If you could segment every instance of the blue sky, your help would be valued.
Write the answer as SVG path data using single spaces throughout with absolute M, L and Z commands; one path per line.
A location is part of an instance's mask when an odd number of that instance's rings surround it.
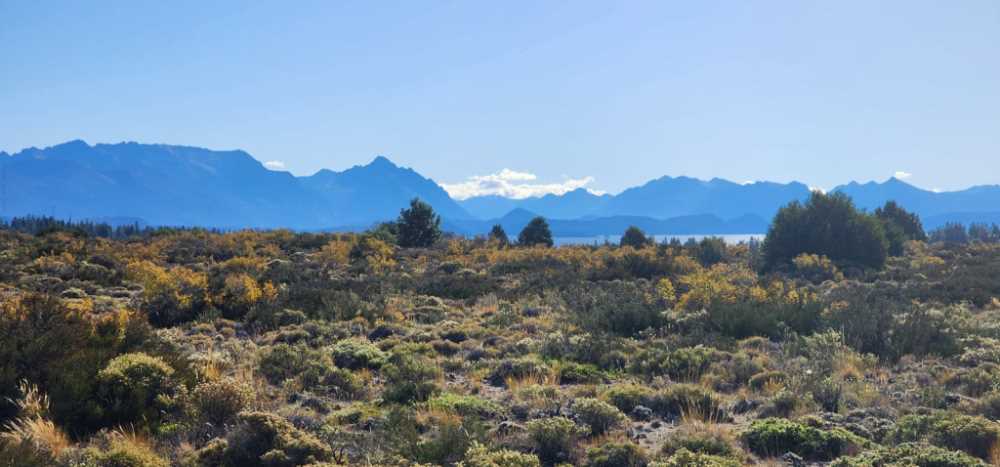
M 1000 183 L 1000 1 L 916 1 L 478 2 L 317 2 L 171 1 L 32 2 L 0 0 L 0 149 L 8 152 L 80 138 L 92 143 L 132 140 L 246 150 L 262 161 L 278 161 L 295 174 L 310 174 L 321 168 L 343 169 L 383 154 L 442 183 L 469 186 L 469 177 L 489 180 L 508 168 L 513 186 L 581 186 L 612 192 L 664 175 L 804 182 L 824 189 L 849 180 L 885 179 L 897 171 L 911 174 L 907 181 L 928 188 L 956 189 L 970 185 Z

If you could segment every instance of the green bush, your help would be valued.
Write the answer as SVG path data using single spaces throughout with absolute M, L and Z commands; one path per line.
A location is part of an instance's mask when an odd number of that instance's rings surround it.
M 647 456 L 643 450 L 638 446 L 630 442 L 607 442 L 598 447 L 592 447 L 587 450 L 587 461 L 585 465 L 589 467 L 646 467 L 649 461 Z
M 161 412 L 169 403 L 169 398 L 173 396 L 175 387 L 171 377 L 175 371 L 163 359 L 142 353 L 130 353 L 121 355 L 111 360 L 106 367 L 97 374 L 98 392 L 100 401 L 105 410 L 105 420 L 110 425 L 121 425 L 145 423 L 154 427 L 159 421 Z
M 437 381 L 441 378 L 442 372 L 434 362 L 424 357 L 396 353 L 382 371 L 386 381 L 383 396 L 384 401 L 403 404 L 425 401 L 440 391 Z
M 502 449 L 491 451 L 484 445 L 474 441 L 472 445 L 466 453 L 464 461 L 457 464 L 457 467 L 541 467 L 541 463 L 536 456 L 506 449 Z
M 818 301 L 798 299 L 773 302 L 742 300 L 732 302 L 721 300 L 714 300 L 706 311 L 705 324 L 709 330 L 716 330 L 723 335 L 739 339 L 755 336 L 764 336 L 774 339 L 781 338 L 784 330 L 789 328 L 799 333 L 807 334 L 813 332 L 819 327 L 822 304 Z
M 857 209 L 849 197 L 841 193 L 826 194 L 814 192 L 806 203 L 795 201 L 779 209 L 770 226 L 763 246 L 765 263 L 769 269 L 785 265 L 801 254 L 808 253 L 825 256 L 834 261 L 875 268 L 882 268 L 886 261 L 888 245 L 882 222 L 873 216 Z
M 481 419 L 489 419 L 501 416 L 504 412 L 504 408 L 491 400 L 472 395 L 464 395 L 452 393 L 444 393 L 427 400 L 428 407 L 455 412 L 463 417 L 475 417 Z
M 754 421 L 742 435 L 743 440 L 751 451 L 761 456 L 775 456 L 791 452 L 810 460 L 830 460 L 855 451 L 866 444 L 865 440 L 839 427 L 826 431 L 784 419 L 770 418 Z
M 991 420 L 1000 420 L 1000 391 L 993 391 L 982 396 L 975 405 L 975 412 Z
M 930 414 L 917 414 L 905 416 L 898 421 L 896 426 L 887 436 L 890 441 L 895 443 L 912 442 L 925 442 L 950 449 L 959 450 L 985 460 L 989 459 L 991 451 L 1000 441 L 1000 425 L 980 416 L 971 416 L 945 412 L 937 412 Z
M 351 400 L 361 398 L 365 395 L 367 390 L 365 381 L 359 376 L 349 370 L 338 368 L 325 368 L 321 377 L 315 386 L 338 398 Z
M 663 311 L 665 307 L 651 283 L 644 279 L 626 281 L 617 280 L 591 283 L 567 289 L 562 295 L 573 314 L 574 319 L 586 330 L 596 335 L 613 334 L 629 337 L 637 336 L 643 330 L 661 327 L 664 323 Z
M 608 431 L 624 424 L 628 419 L 619 409 L 612 405 L 594 398 L 579 398 L 574 401 L 570 408 L 577 420 L 590 428 L 590 434 L 595 436 L 604 434 Z
M 696 381 L 706 372 L 713 363 L 720 361 L 726 357 L 725 353 L 712 348 L 700 345 L 695 347 L 686 347 L 666 352 L 654 349 L 648 349 L 641 351 L 632 362 L 629 369 L 633 373 L 648 377 L 660 375 L 665 375 L 675 380 Z
M 335 367 L 331 358 L 322 351 L 312 349 L 304 345 L 289 346 L 284 344 L 279 344 L 267 351 L 261 359 L 260 366 L 261 373 L 273 384 L 280 384 L 288 379 L 300 383 L 302 388 L 325 393 L 340 399 L 355 399 L 364 396 L 367 388 L 364 379 L 349 370 Z
M 776 417 L 785 418 L 789 417 L 806 404 L 799 394 L 785 389 L 783 389 L 766 401 L 761 407 L 759 411 L 759 416 L 765 418 Z
M 692 452 L 682 448 L 675 453 L 663 462 L 656 462 L 649 464 L 649 467 L 739 467 L 743 465 L 739 460 L 713 455 Z
M 119 435 L 112 438 L 105 449 L 89 448 L 84 452 L 82 465 L 89 467 L 169 467 L 169 462 L 154 451 L 146 443 L 125 436 Z
M 352 370 L 356 370 L 364 368 L 373 369 L 379 369 L 386 362 L 386 355 L 380 349 L 370 342 L 363 339 L 353 338 L 339 341 L 333 346 L 332 351 L 333 361 L 338 367 Z
M 452 356 L 456 354 L 461 351 L 461 347 L 457 344 L 448 340 L 436 340 L 431 343 L 431 345 L 438 354 L 444 356 Z
M 192 394 L 192 404 L 197 412 L 203 419 L 216 426 L 221 426 L 235 419 L 236 415 L 244 409 L 253 400 L 253 392 L 247 385 L 231 378 L 223 378 L 202 383 L 195 388 Z
M 712 424 L 683 424 L 678 429 L 670 433 L 664 440 L 661 451 L 665 455 L 670 456 L 683 450 L 695 453 L 732 458 L 739 457 L 742 453 L 735 441 L 728 432 L 717 428 Z
M 636 406 L 644 406 L 648 408 L 652 408 L 655 395 L 654 391 L 645 386 L 623 383 L 625 384 L 616 384 L 612 386 L 604 393 L 604 397 L 613 405 L 626 414 L 631 414 L 633 410 Z
M 560 416 L 530 420 L 526 426 L 528 436 L 538 456 L 544 463 L 549 464 L 571 460 L 573 448 L 578 438 L 587 434 L 587 430 L 577 425 L 570 419 Z
M 329 460 L 332 454 L 330 448 L 312 435 L 296 428 L 288 421 L 274 414 L 263 412 L 243 412 L 238 418 L 238 423 L 225 439 L 216 440 L 199 451 L 198 457 L 202 465 L 280 467 L 290 467 Z
M 711 365 L 707 373 L 708 379 L 716 390 L 727 390 L 727 391 L 747 385 L 752 377 L 764 370 L 763 362 L 742 351 L 730 354 L 724 359 Z
M 949 388 L 956 387 L 960 388 L 963 394 L 973 397 L 979 397 L 1000 386 L 1000 366 L 992 363 L 984 363 L 973 368 L 961 369 L 953 376 L 946 379 L 946 384 Z M 995 419 L 997 417 L 989 417 Z
M 864 467 L 887 466 L 938 467 L 986 467 L 985 463 L 978 459 L 960 451 L 952 451 L 921 443 L 905 443 L 888 447 L 882 447 L 863 453 L 857 456 L 841 458 L 831 463 L 829 467 Z
M 397 452 L 407 459 L 421 465 L 453 465 L 462 460 L 474 442 L 482 440 L 485 436 L 478 420 L 466 420 L 451 414 L 428 414 L 428 417 L 418 417 L 412 408 L 404 406 L 396 406 L 390 412 L 386 421 L 388 428 L 387 444 L 395 447 Z
M 795 275 L 814 283 L 821 283 L 828 280 L 843 280 L 843 275 L 833 263 L 827 257 L 813 254 L 804 253 L 795 257 L 792 261 L 794 268 Z
M 769 384 L 784 383 L 788 376 L 784 372 L 773 370 L 770 371 L 764 371 L 756 374 L 751 377 L 748 382 L 748 386 L 755 391 L 759 391 L 765 388 Z
M 0 422 L 7 421 L 16 415 L 18 408 L 10 401 L 18 399 L 18 383 L 23 380 L 37 382 L 50 397 L 52 419 L 69 432 L 84 433 L 99 429 L 102 425 L 102 410 L 95 397 L 97 382 L 95 376 L 117 354 L 141 343 L 148 334 L 148 326 L 144 320 L 131 319 L 123 320 L 125 314 L 109 313 L 99 317 L 69 309 L 65 303 L 52 296 L 29 294 L 16 298 L 6 298 L 0 302 L 0 398 Z
M 259 369 L 262 375 L 272 384 L 278 384 L 287 379 L 292 379 L 297 377 L 305 371 L 310 361 L 314 361 L 315 356 L 306 345 L 290 345 L 282 343 L 273 346 L 264 352 L 259 363 Z
M 605 382 L 607 378 L 599 369 L 592 365 L 573 362 L 564 362 L 559 367 L 559 384 L 599 384 Z
M 537 358 L 525 357 L 517 359 L 505 359 L 499 362 L 486 379 L 491 385 L 499 387 L 505 386 L 508 379 L 522 379 L 530 377 L 540 377 L 548 374 L 549 370 L 548 366 Z
M 700 419 L 712 419 L 722 421 L 729 418 L 721 398 L 714 392 L 701 386 L 693 384 L 675 384 L 655 393 L 652 399 L 650 409 L 664 417 L 679 417 L 685 415 L 690 415 Z

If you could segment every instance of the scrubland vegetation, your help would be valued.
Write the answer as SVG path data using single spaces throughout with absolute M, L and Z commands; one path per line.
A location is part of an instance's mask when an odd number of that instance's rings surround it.
M 1000 456 L 1000 235 L 953 226 L 925 237 L 918 220 L 893 204 L 871 214 L 856 211 L 846 198 L 818 196 L 780 212 L 765 243 L 727 245 L 717 239 L 656 244 L 635 228 L 618 245 L 554 247 L 544 220 L 533 221 L 516 244 L 498 227 L 485 239 L 461 239 L 439 234 L 437 218 L 417 202 L 400 220 L 360 234 L 98 228 L 24 219 L 0 231 L 0 465 L 126 467 L 141 466 L 458 465 L 469 467 L 566 465 L 703 467 L 751 465 L 919 466 L 997 466 Z

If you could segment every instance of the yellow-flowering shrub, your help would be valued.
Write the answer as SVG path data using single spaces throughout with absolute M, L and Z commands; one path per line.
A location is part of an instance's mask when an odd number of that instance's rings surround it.
M 676 308 L 690 312 L 705 310 L 704 320 L 708 330 L 739 338 L 757 335 L 774 336 L 780 332 L 780 323 L 800 332 L 807 332 L 815 329 L 819 326 L 821 305 L 816 299 L 815 294 L 807 290 L 786 286 L 784 282 L 776 280 L 765 286 L 757 275 L 746 266 L 729 264 L 718 264 L 710 268 L 697 270 L 693 273 L 681 277 L 679 282 L 686 291 L 681 295 Z
M 167 269 L 148 261 L 131 261 L 126 268 L 128 279 L 138 283 L 143 287 L 144 307 L 149 317 L 150 323 L 159 326 L 168 326 L 194 319 L 210 302 L 208 291 L 208 279 L 206 274 L 194 271 L 182 266 L 177 266 Z

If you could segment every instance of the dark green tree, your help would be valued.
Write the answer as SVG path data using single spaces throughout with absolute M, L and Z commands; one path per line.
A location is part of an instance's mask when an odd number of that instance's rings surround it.
M 509 239 L 504 229 L 500 224 L 494 225 L 489 233 L 488 240 L 496 242 L 502 247 L 509 245 Z
M 875 216 L 884 221 L 890 222 L 895 225 L 900 229 L 907 239 L 925 241 L 927 238 L 920 218 L 916 214 L 906 210 L 900 206 L 894 201 L 887 201 L 885 205 L 875 210 Z
M 971 223 L 968 227 L 968 236 L 970 241 L 975 242 L 989 242 L 990 238 L 990 227 L 984 223 Z
M 931 232 L 930 239 L 933 242 L 944 242 L 945 244 L 952 245 L 964 244 L 968 243 L 969 239 L 967 231 L 964 225 L 960 223 L 949 222 Z
M 907 211 L 901 207 L 894 201 L 888 201 L 884 206 L 876 209 L 874 214 L 883 224 L 883 228 L 889 243 L 888 255 L 893 256 L 902 256 L 905 242 L 909 240 L 916 240 L 925 241 L 927 238 L 920 220 L 916 214 Z
M 365 233 L 384 242 L 390 244 L 398 244 L 399 222 L 382 222 Z
M 638 249 L 643 247 L 650 243 L 649 239 L 642 230 L 635 226 L 630 226 L 624 233 L 620 241 L 620 246 L 622 247 L 629 246 Z
M 539 216 L 531 220 L 520 233 L 518 237 L 518 244 L 525 246 L 533 246 L 540 245 L 550 247 L 554 244 L 552 235 L 548 223 L 544 218 Z
M 411 202 L 409 208 L 402 210 L 397 221 L 397 231 L 396 235 L 399 246 L 406 248 L 415 247 L 427 247 L 433 245 L 442 235 L 440 227 L 441 220 L 439 216 L 435 214 L 431 206 L 415 197 Z
M 765 267 L 771 269 L 788 264 L 792 259 L 803 253 L 823 255 L 841 264 L 880 268 L 884 265 L 888 251 L 888 241 L 881 221 L 874 216 L 858 210 L 849 197 L 841 193 L 827 194 L 814 192 L 805 204 L 795 201 L 780 209 L 772 222 L 764 242 Z
M 725 258 L 726 252 L 726 245 L 724 240 L 720 237 L 712 237 L 704 237 L 698 244 L 697 251 L 697 256 L 700 262 L 706 266 L 710 266 L 720 262 Z

